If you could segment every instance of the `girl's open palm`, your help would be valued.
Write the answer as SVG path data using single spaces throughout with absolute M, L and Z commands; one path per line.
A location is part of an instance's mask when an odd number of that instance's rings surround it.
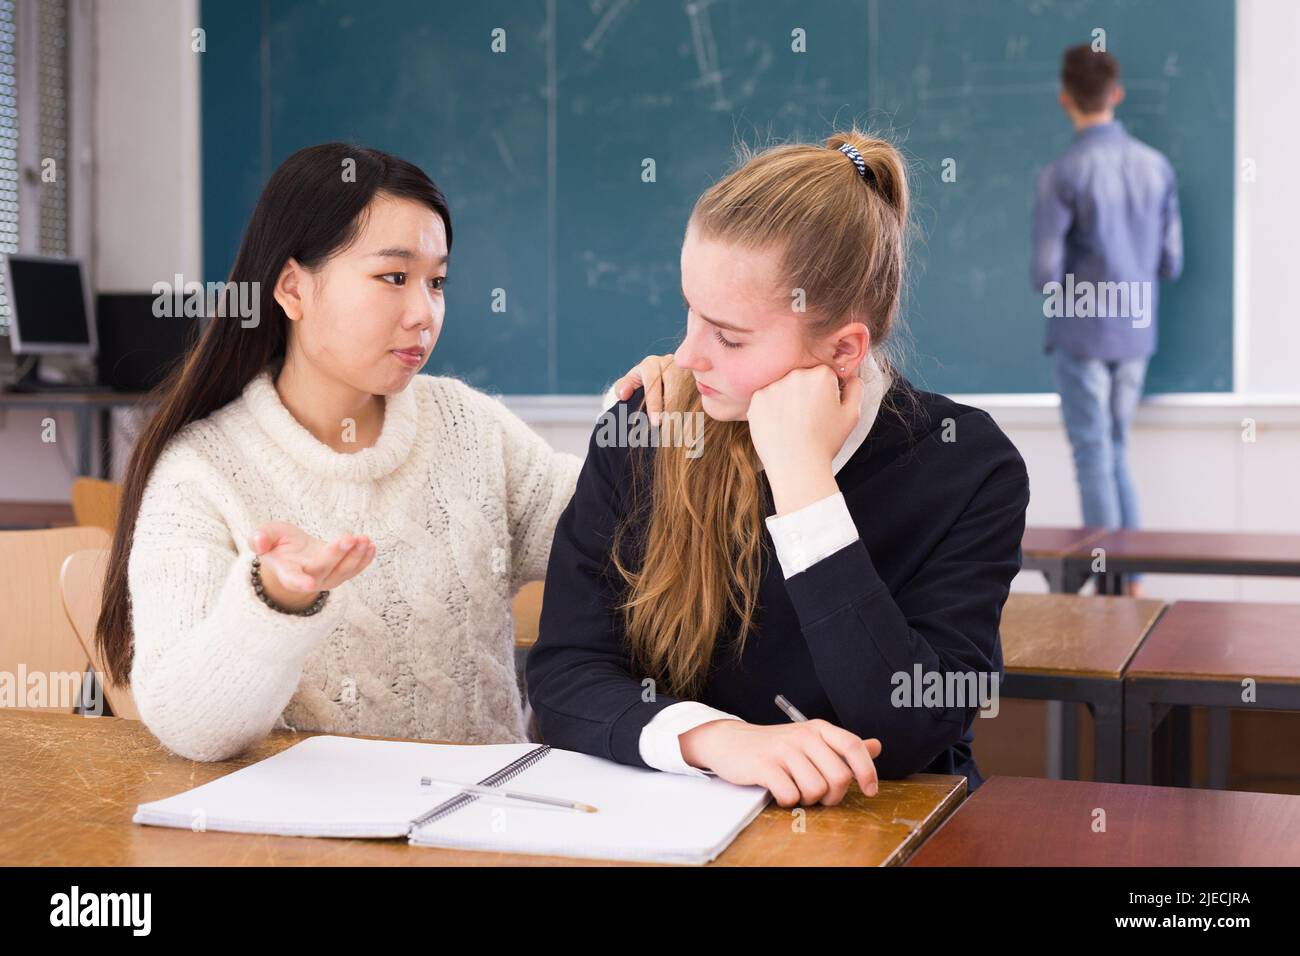
M 249 539 L 250 546 L 260 558 L 264 572 L 269 570 L 286 591 L 308 594 L 335 588 L 363 571 L 375 556 L 375 545 L 367 536 L 345 534 L 328 544 L 287 522 L 270 522 L 260 526 Z

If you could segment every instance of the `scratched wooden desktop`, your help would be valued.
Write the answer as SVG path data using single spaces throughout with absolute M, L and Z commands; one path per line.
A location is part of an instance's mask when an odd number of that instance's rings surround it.
M 181 830 L 133 824 L 135 806 L 185 791 L 280 751 L 312 734 L 277 731 L 238 759 L 215 763 L 194 762 L 172 755 L 137 721 L 6 709 L 0 715 L 0 865 L 135 866 L 378 865 L 483 866 L 614 865 L 605 861 L 413 847 L 404 841 L 289 837 Z M 802 819 L 772 802 L 712 865 L 878 866 L 903 864 L 966 796 L 964 777 L 919 774 L 902 781 L 882 781 L 878 796 L 867 800 L 856 786 L 838 807 L 805 807 Z

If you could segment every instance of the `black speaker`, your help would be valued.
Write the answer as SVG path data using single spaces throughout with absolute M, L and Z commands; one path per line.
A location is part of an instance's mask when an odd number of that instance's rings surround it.
M 200 319 L 193 317 L 156 317 L 153 313 L 154 294 L 146 293 L 105 293 L 97 296 L 96 321 L 98 340 L 97 362 L 99 383 L 120 391 L 148 391 L 159 383 L 165 374 L 185 353 L 198 337 Z

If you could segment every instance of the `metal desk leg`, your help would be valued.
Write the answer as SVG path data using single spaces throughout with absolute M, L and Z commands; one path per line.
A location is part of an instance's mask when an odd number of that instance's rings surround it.
M 1191 763 L 1192 759 L 1190 706 L 1169 704 L 1154 708 L 1152 747 L 1152 782 L 1156 785 L 1182 787 L 1189 787 L 1191 783 Z
M 1192 740 L 1191 735 L 1191 710 L 1190 706 L 1176 705 L 1171 707 L 1167 721 L 1169 725 L 1169 738 L 1172 762 L 1170 778 L 1174 786 L 1191 787 Z
M 112 480 L 112 410 L 109 406 L 99 410 L 99 432 L 100 464 L 99 477 L 105 480 Z
M 1154 727 L 1153 707 L 1150 701 L 1126 687 L 1123 706 L 1124 736 L 1124 783 L 1149 785 L 1151 781 L 1151 756 Z
M 1046 739 L 1045 770 L 1048 779 L 1078 780 L 1077 715 L 1077 702 L 1048 700 L 1046 704 L 1045 735 Z
M 1045 578 L 1050 593 L 1062 593 L 1064 586 L 1064 561 L 1054 563 L 1049 566 L 1045 565 L 1038 568 Z
M 1124 715 L 1122 687 L 1117 684 L 1113 694 L 1108 694 L 1089 705 L 1094 721 L 1094 781 L 1116 783 L 1123 782 L 1124 762 Z
M 1045 774 L 1048 779 L 1064 779 L 1062 759 L 1063 747 L 1062 714 L 1067 704 L 1061 701 L 1047 700 L 1045 712 Z
M 91 456 L 92 444 L 90 411 L 88 405 L 82 404 L 75 407 L 78 439 L 78 476 L 87 477 L 92 476 Z
M 1208 747 L 1208 787 L 1212 789 L 1227 790 L 1230 770 L 1231 725 L 1232 710 L 1220 707 L 1212 707 L 1208 709 L 1209 724 Z
M 1092 575 L 1090 564 L 1087 560 L 1067 560 L 1062 565 L 1062 593 L 1076 594 L 1084 586 Z
M 1078 703 L 1074 701 L 1064 701 L 1062 707 L 1061 730 L 1061 763 L 1062 779 L 1071 780 L 1079 780 L 1078 767 Z

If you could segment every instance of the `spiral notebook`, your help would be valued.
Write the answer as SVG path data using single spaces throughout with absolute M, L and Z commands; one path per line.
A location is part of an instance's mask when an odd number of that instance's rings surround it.
M 453 745 L 326 736 L 311 737 L 275 755 L 181 794 L 137 806 L 135 823 L 201 831 L 223 831 L 321 837 L 407 838 L 411 845 L 646 862 L 707 863 L 721 853 L 767 803 L 769 796 L 764 788 L 737 786 L 713 777 L 702 778 L 639 768 L 538 744 Z M 592 813 L 463 793 L 452 786 L 421 784 L 422 776 L 510 789 L 593 804 L 599 811 Z

